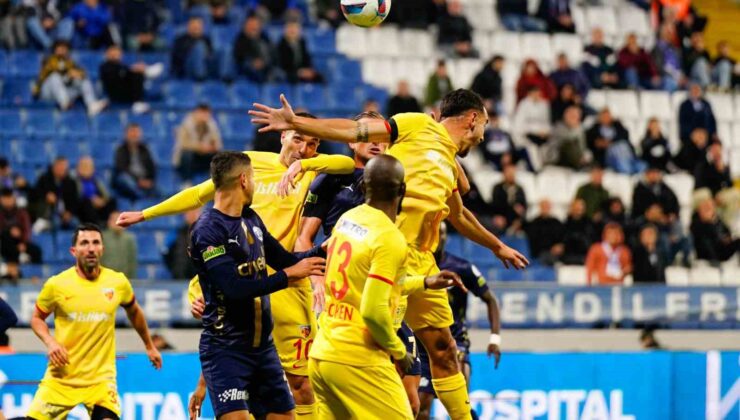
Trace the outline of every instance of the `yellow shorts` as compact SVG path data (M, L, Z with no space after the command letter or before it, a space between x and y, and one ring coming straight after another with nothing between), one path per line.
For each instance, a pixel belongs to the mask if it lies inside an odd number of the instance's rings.
M405 317L405 321L412 330L417 330L425 327L444 328L449 327L454 322L448 298L447 291L443 290L426 290L408 295L408 304ZM423 252L409 247L407 261L407 275L422 275L426 276L438 273L441 270L437 267L432 251Z
M358 367L334 362L311 359L309 363L309 376L317 403L317 418L324 420L369 419L391 420L402 419L414 419L405 389L397 372L391 363L380 366Z
M86 387L75 387L61 384L54 381L42 381L31 403L27 416L37 420L49 420L64 419L75 406L82 404L87 408L88 414L92 414L94 406L100 406L113 412L120 417L121 413L120 400L115 381L106 381Z
M308 287L290 287L274 293L270 297L274 326L272 335L283 368L286 373L301 376L308 376L308 354L315 337L317 328L316 319L312 311L313 294L312 289L309 285Z

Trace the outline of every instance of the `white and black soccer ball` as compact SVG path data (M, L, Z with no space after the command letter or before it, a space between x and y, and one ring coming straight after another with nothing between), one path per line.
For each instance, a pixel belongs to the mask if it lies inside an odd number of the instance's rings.
M341 0L340 7L347 21L354 25L362 27L370 27L379 25L388 15L391 5L391 0Z

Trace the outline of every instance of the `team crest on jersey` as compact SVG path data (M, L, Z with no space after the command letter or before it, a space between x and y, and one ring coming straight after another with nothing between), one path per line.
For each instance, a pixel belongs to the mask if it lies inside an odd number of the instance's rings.
M309 191L306 198L306 203L312 204L316 204L318 201L318 195L313 193Z
M103 288L102 291L103 295L107 298L108 301L112 301L112 300L114 296L114 289L112 288Z
M300 335L305 339L306 339L310 336L311 332L311 326L309 325L300 325L299 328Z
M208 246L202 253L202 257L204 262L206 262L212 259L225 254L226 253L224 244L217 247L212 246Z
M261 242L263 241L263 233L260 227L256 226L255 225L252 229L257 239Z

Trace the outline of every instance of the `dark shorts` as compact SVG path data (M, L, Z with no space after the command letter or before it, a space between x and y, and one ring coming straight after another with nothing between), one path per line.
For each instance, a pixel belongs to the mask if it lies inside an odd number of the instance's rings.
M295 409L295 404L275 347L271 345L263 350L247 351L210 347L206 350L201 344L200 355L202 370L216 417L233 411L248 410L256 417L271 413L283 413Z
M436 394L433 388L432 379L428 355L423 346L419 347L419 357L421 364L421 377L418 391L421 393L425 393L430 394L436 397ZM462 363L470 365L470 350L468 344L460 341L456 341L457 349L457 357Z
M409 375L416 376L421 375L421 363L419 357L417 342L412 330L404 322L401 326L397 331L397 335L402 341L405 345L408 352L412 354L414 358L414 362L411 369Z

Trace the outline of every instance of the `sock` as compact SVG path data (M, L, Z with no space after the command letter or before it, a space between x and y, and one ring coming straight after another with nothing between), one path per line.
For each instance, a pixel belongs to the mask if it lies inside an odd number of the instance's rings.
M305 405L298 405L297 403L295 410L297 418L303 420L315 420L315 404Z
M471 420L471 407L467 391L466 383L462 373L458 373L452 376L444 378L433 378L432 383L435 391L439 399L443 404L452 420Z

